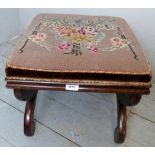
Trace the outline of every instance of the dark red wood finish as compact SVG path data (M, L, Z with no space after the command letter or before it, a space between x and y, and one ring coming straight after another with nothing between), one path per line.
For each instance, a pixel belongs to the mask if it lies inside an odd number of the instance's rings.
M114 141L117 143L123 143L125 139L127 127L126 128L127 117L126 110L126 106L130 106L137 105L141 98L142 93L143 94L149 94L150 91L149 88L129 87L124 86L120 87L112 86L99 86L79 84L79 91L96 92L112 93L116 93L117 95L117 126L114 132ZM66 84L64 83L45 82L31 81L11 80L7 80L6 87L14 89L14 93L17 99L24 101L26 101L26 105L24 117L24 131L25 135L29 136L33 136L35 128L34 115L35 104L38 90L55 90L64 91L65 89Z
M14 89L14 93L16 98L23 101L26 101L26 105L24 117L24 133L26 136L30 136L34 135L35 128L34 115L35 106L37 94L38 91L36 90L30 90L18 89Z
M127 119L126 106L132 106L138 104L139 100L140 102L141 96L142 95L136 94L117 94L117 126L114 132L114 139L116 143L123 143L125 139L127 127L126 128Z

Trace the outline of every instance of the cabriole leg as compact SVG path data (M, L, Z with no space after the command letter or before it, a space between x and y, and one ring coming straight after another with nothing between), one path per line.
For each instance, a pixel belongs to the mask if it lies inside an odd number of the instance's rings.
M38 91L36 90L20 90L15 89L14 92L15 95L17 99L26 101L26 105L24 117L24 134L27 136L33 136L34 134L35 129L34 114L35 107L37 94Z
M142 95L136 94L117 94L117 126L114 132L114 139L116 143L123 143L125 139L127 127L126 128L127 121L127 117L126 106L132 106L138 104L139 100L140 102L141 96Z

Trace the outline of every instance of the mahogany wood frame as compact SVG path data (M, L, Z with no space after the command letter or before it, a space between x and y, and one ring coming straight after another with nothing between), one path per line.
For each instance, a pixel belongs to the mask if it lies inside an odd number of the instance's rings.
M129 87L124 86L122 87L104 86L84 85L79 84L79 91L95 92L112 93L116 93L117 97L117 126L114 132L114 141L117 143L123 143L125 139L127 127L126 128L127 117L126 110L126 106L132 106L138 104L143 94L149 94L150 91L149 88ZM26 105L24 117L24 131L25 135L29 136L33 136L35 130L34 113L36 99L38 90L44 89L45 90L65 90L65 83L45 82L32 81L20 80L10 80L6 78L6 87L14 89L14 94L18 100L26 101Z

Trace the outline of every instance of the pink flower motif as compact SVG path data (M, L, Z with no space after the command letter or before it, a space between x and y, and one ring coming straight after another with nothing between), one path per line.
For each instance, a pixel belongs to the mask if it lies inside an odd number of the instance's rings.
M96 35L97 33L97 32L94 28L90 27L85 26L87 27L83 26L79 28L78 28L77 32L83 35L88 35L86 34L92 35Z
M87 34L92 35L96 35L97 33L98 32L94 29L96 28L90 27L85 27L85 30Z
M112 45L117 48L121 48L126 47L129 43L130 42L126 39L124 39L117 37L112 37L110 41L111 41Z
M71 45L67 43L63 43L59 45L59 49L62 50L68 49L70 46Z
M44 42L45 41L47 36L46 35L45 33L36 33L38 34L33 34L28 37L30 40L36 43Z
M91 46L87 48L89 49L88 50L92 51L93 52L98 52L98 48L94 47L96 46Z

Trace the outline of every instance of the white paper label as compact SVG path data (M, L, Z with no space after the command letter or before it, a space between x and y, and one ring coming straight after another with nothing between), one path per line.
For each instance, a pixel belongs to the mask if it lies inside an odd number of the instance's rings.
M79 89L79 85L71 85L67 84L65 88L67 90L74 91L78 91Z

